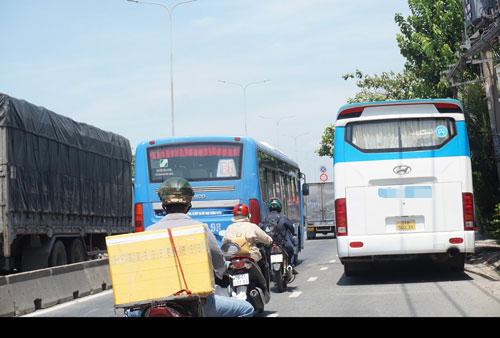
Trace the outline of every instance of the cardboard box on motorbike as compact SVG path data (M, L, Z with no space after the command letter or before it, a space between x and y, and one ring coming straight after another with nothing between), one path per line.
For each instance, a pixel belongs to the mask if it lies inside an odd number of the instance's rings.
M179 260L175 256L168 230L160 230L112 236L106 237L106 241L109 258L109 266L114 295L115 307L124 307L156 301L165 300L186 287L181 271L181 266L187 286L194 295L207 296L214 293L215 288L213 270L209 250L207 234L203 225L195 225L172 228L171 231Z

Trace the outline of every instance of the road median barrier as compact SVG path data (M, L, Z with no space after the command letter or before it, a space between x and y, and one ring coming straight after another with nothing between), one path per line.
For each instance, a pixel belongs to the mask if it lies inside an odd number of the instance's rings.
M100 259L89 261L67 265L9 275L0 277L0 316L17 316L26 314L79 298L100 292L107 289L111 288L111 282L109 274L109 270L108 259Z

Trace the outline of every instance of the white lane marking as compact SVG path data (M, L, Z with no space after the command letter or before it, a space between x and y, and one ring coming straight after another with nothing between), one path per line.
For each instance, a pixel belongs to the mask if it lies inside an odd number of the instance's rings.
M335 263L337 261L335 260L330 260L330 263Z
M319 278L317 277L311 277L306 281L309 282L313 282L317 280Z
M319 269L322 271L326 270L329 268L327 267L323 267Z
M73 301L68 302L48 308L47 309L39 310L23 316L21 317L31 317L42 316L47 313L65 308L70 306L88 301L100 297L107 295L108 295L114 291L111 288L110 290L104 291L94 295L92 295L82 298L77 299Z
M299 297L302 293L302 291L295 291L288 297L291 298L295 298Z
M278 317L279 315L279 313L274 313L267 315L267 317Z

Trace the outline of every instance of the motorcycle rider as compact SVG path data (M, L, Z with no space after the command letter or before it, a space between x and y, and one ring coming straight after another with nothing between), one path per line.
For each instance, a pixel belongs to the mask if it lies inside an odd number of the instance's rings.
M275 232L283 241L283 245L289 257L289 263L292 268L292 274L298 274L295 268L296 263L295 261L294 248L295 236L293 224L287 216L281 213L282 209L282 205L281 201L277 198L271 198L268 203L268 208L270 212L267 216L264 223L267 224L275 224L276 226Z
M191 207L191 202L194 195L194 191L188 181L179 177L172 177L162 183L158 192L164 210L168 214L158 222L150 226L146 231L159 230L181 226L196 225L202 224L205 228L209 244L209 252L216 277L221 280L225 280L224 275L227 270L224 258L215 238L215 237L206 224L197 221L190 218L187 214ZM204 307L204 312L207 317L248 317L253 316L254 310L253 306L247 301L229 297L217 295L210 295L206 300ZM141 316L141 311L128 312L128 316Z
M257 244L261 243L267 246L272 244L272 238L268 235L257 225L250 222L249 215L249 207L245 204L236 204L233 209L233 223L227 227L222 243L230 242L238 238L245 238L249 247L250 257L256 262L257 262L267 281L268 271L266 260L262 260L262 255L257 245Z

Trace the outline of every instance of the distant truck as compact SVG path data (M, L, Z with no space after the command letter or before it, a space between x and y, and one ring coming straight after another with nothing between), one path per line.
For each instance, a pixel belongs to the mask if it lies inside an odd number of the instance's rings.
M104 236L115 234L132 232L132 203L131 150L129 141L123 137L83 123L79 123L41 107L0 93L0 272L5 273L31 270L78 262L95 257L106 251Z
M326 234L333 233L335 237L335 220L334 205L335 201L334 190L334 182L327 182L325 183L308 183L309 187L309 195L305 197L307 230L307 239L311 239L315 238L317 233Z

